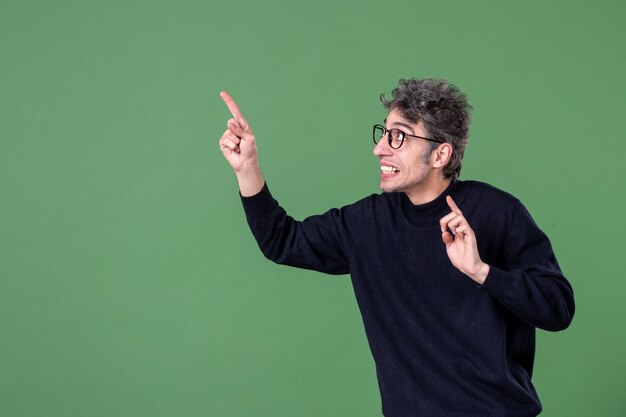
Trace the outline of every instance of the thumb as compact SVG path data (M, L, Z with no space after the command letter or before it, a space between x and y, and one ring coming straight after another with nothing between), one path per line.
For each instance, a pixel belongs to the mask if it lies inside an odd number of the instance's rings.
M237 136L243 139L251 139L252 134L250 130L243 127L236 121L234 119L230 119L227 124L230 131Z
M450 232L446 231L442 233L442 239L447 248L448 247L454 242L454 238Z

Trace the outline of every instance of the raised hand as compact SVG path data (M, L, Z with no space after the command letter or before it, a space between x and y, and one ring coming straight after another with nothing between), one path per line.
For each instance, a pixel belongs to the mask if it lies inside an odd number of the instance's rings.
M477 247L476 236L461 211L451 197L447 196L446 201L452 212L440 219L443 242L444 241L449 259L455 267L481 285L486 278L489 271L489 266L481 260Z
M229 109L233 117L227 123L227 128L220 140L220 148L228 162L236 172L240 171L248 165L252 163L258 163L256 142L255 137L237 105L233 99L225 90L219 94Z
M243 196L250 196L255 194L261 190L264 184L264 180L260 168L258 158L258 152L255 137L249 125L241 113L240 109L233 99L225 90L219 94L229 109L233 117L227 123L227 128L219 142L222 153L237 175L240 191Z

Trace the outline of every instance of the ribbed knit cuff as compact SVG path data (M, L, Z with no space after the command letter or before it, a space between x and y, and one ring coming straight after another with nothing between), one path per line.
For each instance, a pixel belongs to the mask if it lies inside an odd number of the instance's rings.
M510 274L490 264L489 272L481 287L484 289L497 299L504 299L508 298L512 285Z
M277 203L271 194L266 183L265 183L262 189L256 195L245 197L240 194L242 205L250 226L254 227L257 223L266 221L266 215L276 209ZM263 215L255 215L255 213L260 213Z

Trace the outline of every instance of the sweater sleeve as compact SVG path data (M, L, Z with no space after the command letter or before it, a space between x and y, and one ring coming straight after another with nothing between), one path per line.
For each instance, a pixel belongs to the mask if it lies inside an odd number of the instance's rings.
M538 227L524 207L520 203L509 221L509 226L504 241L504 265L490 265L490 271L482 287L513 313L531 325L545 330L554 331L562 330L568 327L574 315L575 307L572 287L562 274L548 238Z
M297 221L288 215L272 196L266 184L259 193L250 197L241 197L243 206L249 226L264 256L277 263L307 269L311 269L330 274L345 274L349 273L348 261L342 241L340 231L343 220L343 211L338 209L332 209L322 215L308 217L302 221Z

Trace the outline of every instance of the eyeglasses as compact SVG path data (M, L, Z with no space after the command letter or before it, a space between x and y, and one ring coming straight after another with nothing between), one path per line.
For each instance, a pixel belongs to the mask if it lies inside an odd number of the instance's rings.
M413 137L422 139L438 143L444 143L444 141L424 137L415 135L411 135L404 132L398 129L387 129L381 125L377 124L373 126L373 140L376 145L386 134L389 145L391 148L396 149L400 148L404 142L406 137Z

